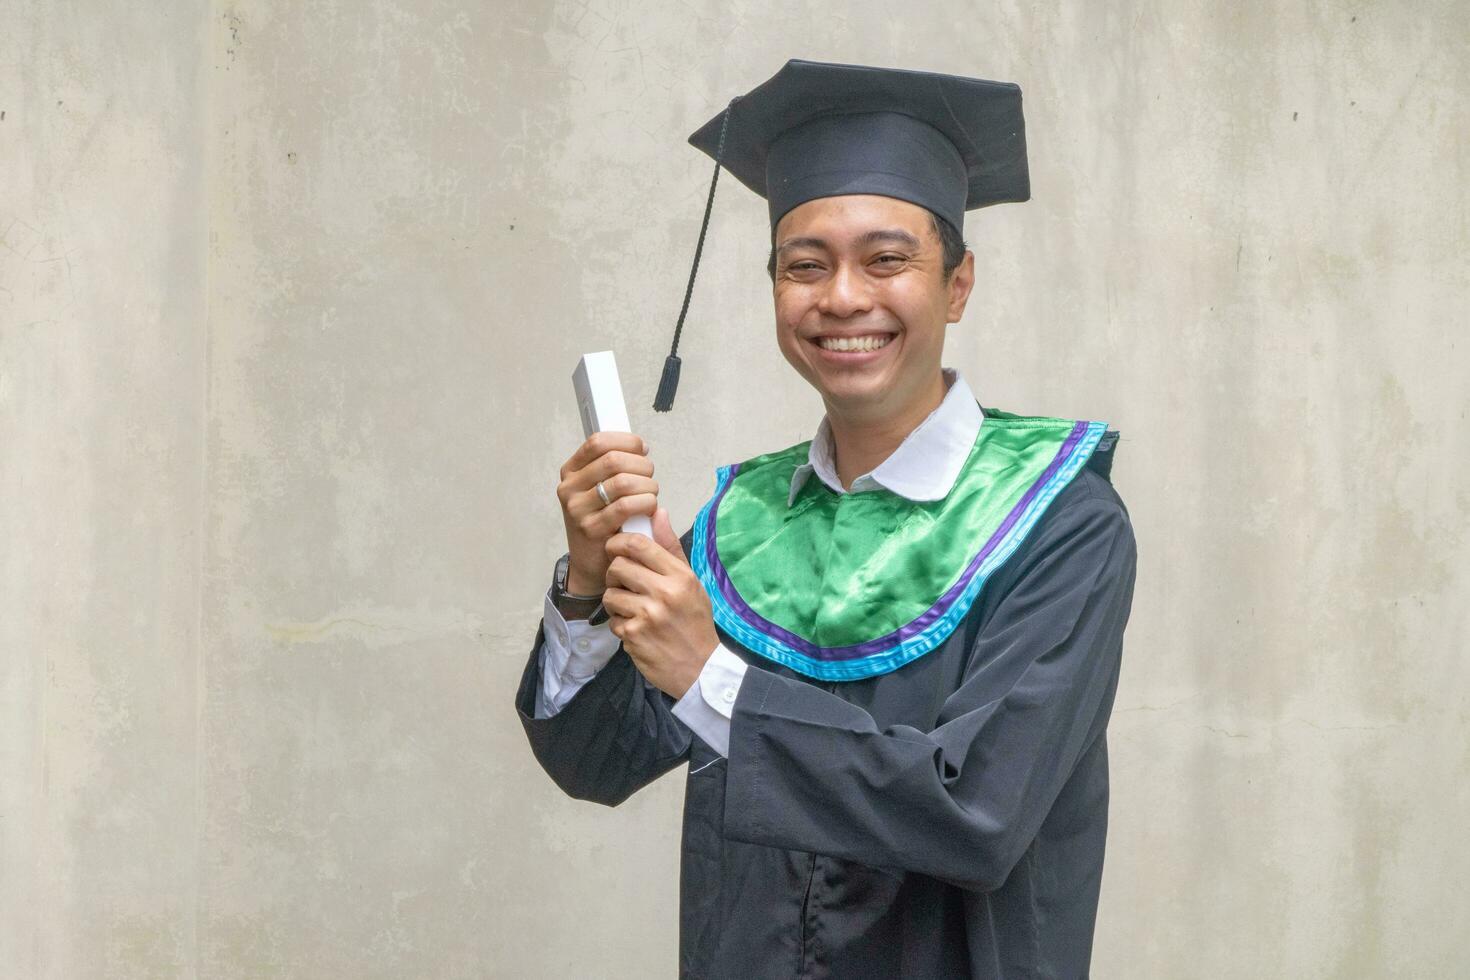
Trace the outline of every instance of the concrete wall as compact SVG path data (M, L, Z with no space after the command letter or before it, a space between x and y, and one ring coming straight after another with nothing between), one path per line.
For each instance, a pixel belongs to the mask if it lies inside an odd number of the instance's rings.
M763 205L732 180L722 185L686 337L685 387L672 417L648 410L698 225L709 166L683 136L790 56L926 68L1020 81L1025 93L1035 199L970 215L982 283L948 350L986 403L1017 411L1105 418L1124 432L1115 479L1136 520L1142 566L1111 736L1114 804L1095 958L1097 977L1451 977L1470 971L1462 930L1470 915L1470 724L1467 388L1470 371L1470 8L1461 2L849 4L564 2L20 3L0 23L0 971L7 977L644 977L673 975L680 777L666 778L614 811L563 799L532 762L510 705L561 533L553 492L558 465L581 438L566 383L578 353L613 346L681 530L712 487L714 466L808 437L821 405L779 358L772 335Z

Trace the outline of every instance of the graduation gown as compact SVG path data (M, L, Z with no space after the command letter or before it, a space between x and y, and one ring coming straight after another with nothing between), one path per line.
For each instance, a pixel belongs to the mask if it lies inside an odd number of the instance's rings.
M535 757L560 788L573 797L615 806L657 777L687 761L680 881L680 978L836 978L1074 978L1087 976L1103 860L1108 805L1107 724L1119 675L1121 644L1134 584L1135 545L1126 509L1108 481L1110 441L1058 495L1014 554L994 572L960 623L940 646L893 671L860 680L819 682L757 655L720 629L720 640L750 665L733 708L728 759L717 754L670 712L675 700L647 683L621 648L557 715L534 718L544 626L537 630L515 704Z

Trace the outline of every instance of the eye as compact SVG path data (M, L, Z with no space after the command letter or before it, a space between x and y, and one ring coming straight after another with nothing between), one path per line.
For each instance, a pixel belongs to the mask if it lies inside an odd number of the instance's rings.
M785 268L785 272L792 273L798 272L802 273L820 270L820 264L810 260L800 260L790 263Z
M898 254L889 253L887 254L881 255L875 260L880 263L887 262L901 262L906 261L906 257Z

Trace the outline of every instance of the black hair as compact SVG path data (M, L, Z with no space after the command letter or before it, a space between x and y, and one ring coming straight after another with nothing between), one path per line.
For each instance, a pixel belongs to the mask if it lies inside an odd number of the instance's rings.
M966 249L966 244L960 232L950 222L931 210L926 209L930 217L933 229L940 241L942 250L942 265L944 280L948 280L963 259ZM773 226L772 233L772 243L767 265L768 276L774 281L776 258Z

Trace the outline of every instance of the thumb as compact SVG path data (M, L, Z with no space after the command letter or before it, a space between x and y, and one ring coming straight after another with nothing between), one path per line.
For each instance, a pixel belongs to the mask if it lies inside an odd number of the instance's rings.
M666 509L658 508L655 513L653 523L654 540L672 555L688 563L680 541L673 529Z

